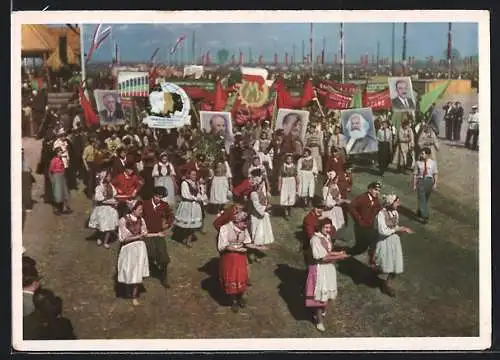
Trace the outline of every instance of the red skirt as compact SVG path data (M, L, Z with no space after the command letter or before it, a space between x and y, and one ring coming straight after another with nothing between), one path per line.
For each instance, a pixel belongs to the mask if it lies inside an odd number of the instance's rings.
M220 264L220 272L219 274L222 287L224 291L227 295L236 295L246 292L248 280L247 263L247 257L246 253L227 252L221 255Z

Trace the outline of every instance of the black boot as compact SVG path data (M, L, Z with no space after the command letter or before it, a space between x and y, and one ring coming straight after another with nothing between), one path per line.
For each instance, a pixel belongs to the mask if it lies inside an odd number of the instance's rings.
M161 282L164 288L166 289L170 289L171 287L168 281L168 269L167 264L162 264L160 265L161 277Z

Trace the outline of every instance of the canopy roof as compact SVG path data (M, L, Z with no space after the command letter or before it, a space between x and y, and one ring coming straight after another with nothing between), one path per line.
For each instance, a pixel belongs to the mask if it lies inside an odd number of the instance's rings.
M23 24L21 37L22 53L47 53L53 51L57 45L56 40L52 34L49 31L47 26L41 25L30 25Z

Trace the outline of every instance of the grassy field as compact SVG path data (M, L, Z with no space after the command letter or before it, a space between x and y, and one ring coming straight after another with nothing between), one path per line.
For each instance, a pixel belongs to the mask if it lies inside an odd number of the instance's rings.
M92 232L84 227L92 204L79 192L75 192L72 200L73 214L65 217L54 217L49 206L41 202L43 180L38 176L33 192L39 202L27 216L22 239L28 254L36 259L43 277L43 285L52 289L64 299L64 314L71 319L79 339L157 338L162 339L189 338L346 337L389 337L478 336L479 310L479 269L478 244L479 238L478 153L443 141L438 156L440 175L439 188L430 196L431 220L426 226L416 222L412 215L417 203L416 196L410 189L410 177L388 171L382 180L384 193L396 193L402 200L401 223L413 229L415 234L402 236L406 272L396 281L397 298L391 298L381 294L373 285L364 255L337 263L339 296L329 309L326 320L327 331L322 334L317 332L310 320L310 314L304 306L303 291L306 272L297 236L305 213L302 209L294 209L290 221L274 216L273 225L276 241L260 264L251 265L253 284L248 293L249 306L238 314L233 314L222 296L217 278L218 258L216 247L216 234L212 226L213 216L206 218L206 235L201 235L191 250L173 241L168 242L171 259L171 289L165 290L155 278L147 278L140 308L133 308L129 301L115 299L114 282L118 246L114 243L110 250L97 247L94 241L85 240ZM355 171L353 196L364 192L368 183L379 178L370 167L357 167ZM41 143L26 138L23 142L28 163L35 169ZM354 243L351 219L343 236L349 246Z

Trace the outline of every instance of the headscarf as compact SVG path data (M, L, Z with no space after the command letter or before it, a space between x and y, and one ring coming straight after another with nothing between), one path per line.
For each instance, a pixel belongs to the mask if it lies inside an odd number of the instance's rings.
M384 207L389 208L399 199L397 195L393 194L390 194L383 196L383 201Z

